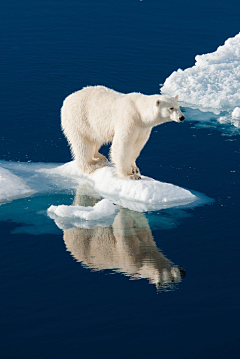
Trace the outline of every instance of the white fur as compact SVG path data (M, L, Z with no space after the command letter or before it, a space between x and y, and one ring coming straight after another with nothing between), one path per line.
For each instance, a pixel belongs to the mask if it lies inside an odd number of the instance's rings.
M62 128L71 148L72 153L77 162L80 171L84 173L90 173L96 169L102 167L107 164L107 159L99 153L100 147L104 144L112 142L110 154L111 160L115 165L117 174L120 178L140 179L139 171L136 165L136 160L149 137L153 127L163 123L171 121L180 122L184 117L180 110L176 99L168 96L154 95L149 96L138 93L123 94L107 88L103 86L96 86L84 88L72 94L65 99L61 111L61 118Z

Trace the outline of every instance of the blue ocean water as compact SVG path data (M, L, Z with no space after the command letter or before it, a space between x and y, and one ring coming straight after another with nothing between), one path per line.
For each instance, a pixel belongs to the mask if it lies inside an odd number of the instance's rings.
M75 192L36 196L17 200L0 206L0 271L1 281L0 346L1 358L90 358L177 358L239 358L239 302L240 296L238 271L239 237L239 161L240 147L239 130L222 125L199 126L192 112L185 110L188 120L181 124L169 123L154 130L138 161L142 173L160 180L198 191L213 199L212 203L193 209L172 209L149 213L139 213L122 209L118 217L126 224L117 238L112 227L98 232L91 229L60 230L52 220L46 216L46 209L52 204L73 203ZM133 91L151 94L159 92L159 86L174 70L193 66L195 55L214 51L228 38L239 32L239 4L234 1L202 1L162 2L155 0L75 1L49 1L10 0L0 4L1 50L0 64L1 74L1 107L0 159L7 161L64 163L71 159L67 143L60 129L59 111L63 100L68 94L85 86L101 84L125 93ZM160 287L149 282L149 272L155 274L163 262L166 268L181 268L182 278ZM103 250L98 258L94 247L95 241ZM114 252L116 242L121 246L121 250ZM143 279L137 280L133 274L134 270ZM117 274L110 269L119 269ZM103 242L96 242L101 237Z

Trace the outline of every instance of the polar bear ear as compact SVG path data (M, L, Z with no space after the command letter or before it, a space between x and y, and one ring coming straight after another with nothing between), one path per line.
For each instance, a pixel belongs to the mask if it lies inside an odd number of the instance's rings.
M161 102L162 101L158 100L156 102L156 106L159 106Z
M176 102L177 101L178 101L179 96L177 94L175 97Z

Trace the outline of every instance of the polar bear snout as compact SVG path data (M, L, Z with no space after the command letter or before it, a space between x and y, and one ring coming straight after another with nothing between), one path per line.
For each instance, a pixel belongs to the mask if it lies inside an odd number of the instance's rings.
M171 115L170 113L170 121L174 121L180 123L178 122L183 122L185 119L185 117L179 109L178 111L174 111Z

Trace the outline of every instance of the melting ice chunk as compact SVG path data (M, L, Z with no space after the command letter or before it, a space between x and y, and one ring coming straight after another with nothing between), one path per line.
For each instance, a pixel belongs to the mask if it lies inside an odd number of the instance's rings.
M119 211L119 207L115 205L107 199L103 199L97 203L93 206L86 207L78 205L71 206L63 205L53 206L55 205L50 206L47 211L49 217L54 220L56 224L59 228L63 230L74 227L78 228L84 228L89 229L95 226L106 227L112 224L117 212Z
M102 199L101 201L97 203L92 207L89 206L87 207L77 205L75 206L60 205L56 206L53 205L48 208L48 213L53 213L59 217L72 218L87 220L96 220L105 217L113 215L118 209L118 207L108 200L106 199Z
M236 107L233 111L231 116L232 116L233 119L237 119L240 120L240 108L238 107Z

